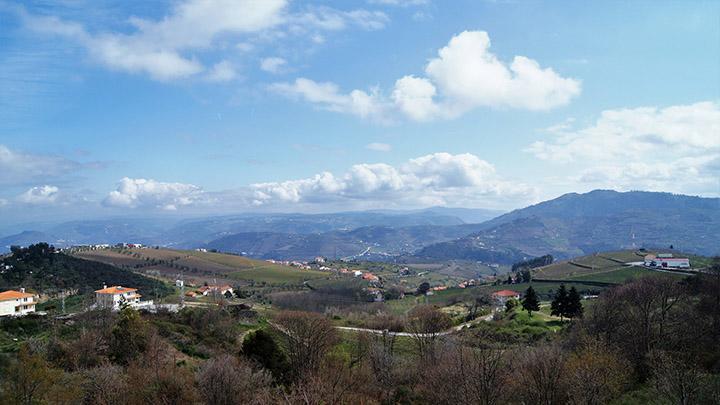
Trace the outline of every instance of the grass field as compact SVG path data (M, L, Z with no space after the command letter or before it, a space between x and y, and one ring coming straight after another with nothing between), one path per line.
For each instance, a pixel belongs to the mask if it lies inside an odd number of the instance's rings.
M687 275L681 274L674 274L654 271L639 267L621 267L609 271L594 273L570 278L570 280L577 281L585 281L621 284L627 281L643 277L667 277L681 279L687 277Z

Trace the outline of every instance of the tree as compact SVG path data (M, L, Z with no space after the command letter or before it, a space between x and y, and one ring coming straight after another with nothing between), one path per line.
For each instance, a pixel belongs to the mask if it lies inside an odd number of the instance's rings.
M227 405L232 405L240 403L251 403L261 393L269 389L271 382L271 376L266 372L255 372L249 365L239 361L234 357L226 354L206 361L201 367L197 374L196 379L203 401L208 404Z
M549 405L566 403L566 379L564 363L567 357L559 346L542 346L535 348L516 352L516 359L512 363L514 368L513 372L514 393L527 404L536 404Z
M119 318L112 330L109 352L111 359L118 364L125 365L145 351L147 343L148 333L148 326L146 322L142 320L138 312L128 307L121 310Z
M568 293L566 288L564 284L561 284L560 287L556 293L552 302L551 303L551 315L560 316L561 320L565 317L567 313L568 297Z
M509 298L505 303L505 312L508 313L512 312L518 305L518 301L515 299L513 298Z
M424 282L420 284L417 289L417 295L425 295L430 288L430 286L428 282Z
M566 311L565 316L569 318L579 318L583 316L583 307L580 296L578 292L574 286L572 286L569 291L567 299Z
M289 360L291 379L295 380L303 375L306 371L318 369L326 353L337 341L337 335L334 327L324 316L314 313L295 311L283 311L275 319L273 325L280 335L283 348Z
M628 365L622 358L615 354L605 342L599 339L585 338L576 352L570 356L565 366L567 377L569 402L578 405L605 404L620 396L629 378Z
M435 359L435 346L437 341L441 334L451 326L451 320L449 315L430 305L423 305L413 308L409 314L406 329L410 332L411 336L415 342L418 352L421 358L430 359Z
M536 293L532 286L529 286L525 293L525 294L522 300L522 305L523 309L527 311L530 317L533 311L539 311L540 309L538 298Z
M245 339L242 346L242 353L250 359L257 362L269 371L278 382L284 382L289 370L288 360L285 354L280 348L270 333L263 329L261 329L249 334Z
M51 368L49 363L40 355L36 353L32 353L30 349L27 345L23 345L20 349L17 358L3 374L2 389L0 392L0 403L30 405L43 402L46 396L59 378L61 374L60 370Z

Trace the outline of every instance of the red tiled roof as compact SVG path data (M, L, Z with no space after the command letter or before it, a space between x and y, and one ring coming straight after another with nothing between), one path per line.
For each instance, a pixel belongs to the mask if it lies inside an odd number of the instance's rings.
M520 295L518 292L510 290L501 290L491 294L494 296L508 297L512 297Z
M0 301L13 300L21 298L29 298L34 296L33 294L25 293L19 291L9 290L10 291L1 292L0 295Z
M98 290L94 292L101 294L121 294L129 292L137 291L137 289L133 288L124 287L118 286L110 286L112 287L108 287Z

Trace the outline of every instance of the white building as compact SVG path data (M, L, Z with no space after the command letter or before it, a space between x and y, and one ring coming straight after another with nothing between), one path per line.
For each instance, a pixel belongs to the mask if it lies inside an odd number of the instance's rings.
M670 254L658 254L657 256L653 255L645 255L644 262L645 266L649 267L672 268L691 268L690 263L688 258L677 258Z
M132 307L139 307L143 305L152 305L152 301L140 302L141 295L137 293L138 289L118 286L110 286L112 287L103 286L103 289L96 290L96 305L100 308L108 308L114 310L119 310L123 304Z
M0 293L0 316L20 316L35 312L36 299L37 297L33 294L26 293L24 288L21 288L20 291L11 290Z

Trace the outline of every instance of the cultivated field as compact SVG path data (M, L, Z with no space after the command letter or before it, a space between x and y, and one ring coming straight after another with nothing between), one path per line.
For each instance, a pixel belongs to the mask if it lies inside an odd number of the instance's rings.
M294 267L284 266L238 256L218 253L164 249L134 249L108 249L89 251L83 251L75 253L78 257L115 265L119 267L128 269L173 280L181 273L188 284L200 285L204 283L223 283L234 284L238 281L260 283L270 285L298 285L307 280L326 277L326 273L310 270L301 270Z

